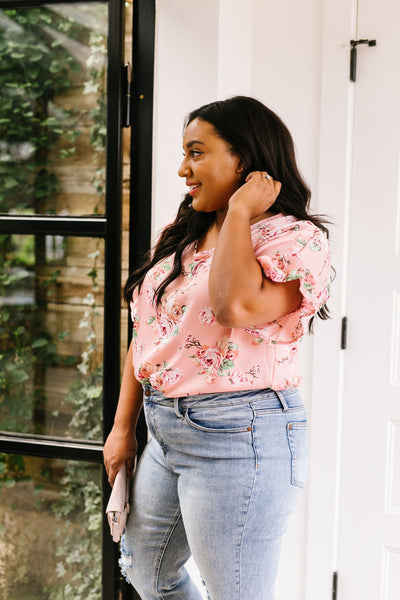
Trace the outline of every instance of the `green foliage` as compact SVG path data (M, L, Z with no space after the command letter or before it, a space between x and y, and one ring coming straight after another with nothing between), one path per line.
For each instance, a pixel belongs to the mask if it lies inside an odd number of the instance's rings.
M40 384L40 375L53 365L62 363L64 359L57 354L56 345L44 325L44 308L36 306L7 305L2 307L0 314L0 414L1 429L9 431L22 432L28 432L33 425L33 433L44 434L40 421L34 418L35 409L43 402L44 389Z
M90 140L94 153L95 174L92 183L93 186L100 199L104 196L105 188L105 169L102 158L106 144L106 94L104 84L105 76L104 57L107 51L104 41L104 37L97 32L91 32L90 42L91 53L86 65L90 68L90 79L85 85L85 94L96 93L96 105L91 111L90 116L92 124L90 131ZM95 207L94 214L98 213L98 207Z
M73 415L69 425L68 433L72 436L70 437L92 440L97 440L101 439L102 431L102 398L103 368L100 366L93 371L89 373L84 377L71 383L68 395L65 400L73 409Z
M61 135L72 144L61 152L69 154L74 152L73 142L79 133L72 128L74 121L72 111L61 108L54 103L54 98L64 93L73 86L71 74L80 70L81 65L57 39L57 33L63 34L73 26L68 20L55 18L55 12L42 8L33 8L25 10L4 10L3 15L7 20L7 25L0 28L0 125L0 175L0 211L7 212L11 209L36 208L37 202L53 196L58 188L58 178L52 170L50 155Z
M48 600L85 600L89 597L93 600L101 600L101 497L98 479L100 469L69 461L66 467L65 475L61 481L63 487L60 500L53 504L53 510L58 519L60 524L57 530L56 569L59 584L45 587Z
M16 455L9 455L1 453L0 456L0 489L14 487L15 483L29 479L29 476L26 474L24 457Z

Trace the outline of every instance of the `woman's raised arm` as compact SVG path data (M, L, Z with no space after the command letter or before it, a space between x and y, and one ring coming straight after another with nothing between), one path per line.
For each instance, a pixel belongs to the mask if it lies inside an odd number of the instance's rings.
M261 266L256 259L252 243L250 225L257 220L262 218L275 201L281 189L281 183L268 178L260 172L249 174L245 184L234 193L229 202L229 207L218 236L209 277L209 295L216 319L222 325L230 328L255 327L273 321L294 310L301 304L302 297L298 280L285 283L275 283L265 276Z

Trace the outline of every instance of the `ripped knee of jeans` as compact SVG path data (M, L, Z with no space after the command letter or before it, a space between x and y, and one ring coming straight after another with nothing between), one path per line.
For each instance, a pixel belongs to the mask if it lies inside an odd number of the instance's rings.
M121 553L120 557L119 562L121 573L128 583L131 584L127 571L132 569L133 563L133 554L127 551L125 544L125 534L123 534L121 538L121 542L120 547Z
M211 600L211 598L208 592L204 579L200 576L202 588L202 591L205 598L205 600Z

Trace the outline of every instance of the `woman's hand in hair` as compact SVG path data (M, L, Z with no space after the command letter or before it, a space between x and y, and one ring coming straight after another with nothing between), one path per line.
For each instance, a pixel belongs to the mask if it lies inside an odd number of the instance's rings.
M266 277L260 263L255 256L250 225L263 217L274 203L281 189L280 182L267 179L264 172L254 172L248 175L247 182L233 194L229 202L229 208L218 234L209 276L209 297L217 321L225 328L253 328L275 320L297 309L303 299L299 288L299 280L282 283L272 281Z
M272 179L267 178L267 172L263 171L254 171L247 176L246 181L231 197L229 201L229 208L241 209L250 221L251 220L260 216L267 212L275 202L281 190L281 183Z

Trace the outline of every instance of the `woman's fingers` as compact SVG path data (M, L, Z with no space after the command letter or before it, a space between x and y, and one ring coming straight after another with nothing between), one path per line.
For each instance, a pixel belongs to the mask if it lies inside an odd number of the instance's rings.
M260 178L272 183L274 181L271 175L266 171L254 171L250 173L249 173L245 181L249 181L254 177L260 177Z
M126 463L127 471L128 475L131 475L133 472L135 464L135 457L131 457L130 459L129 457Z

